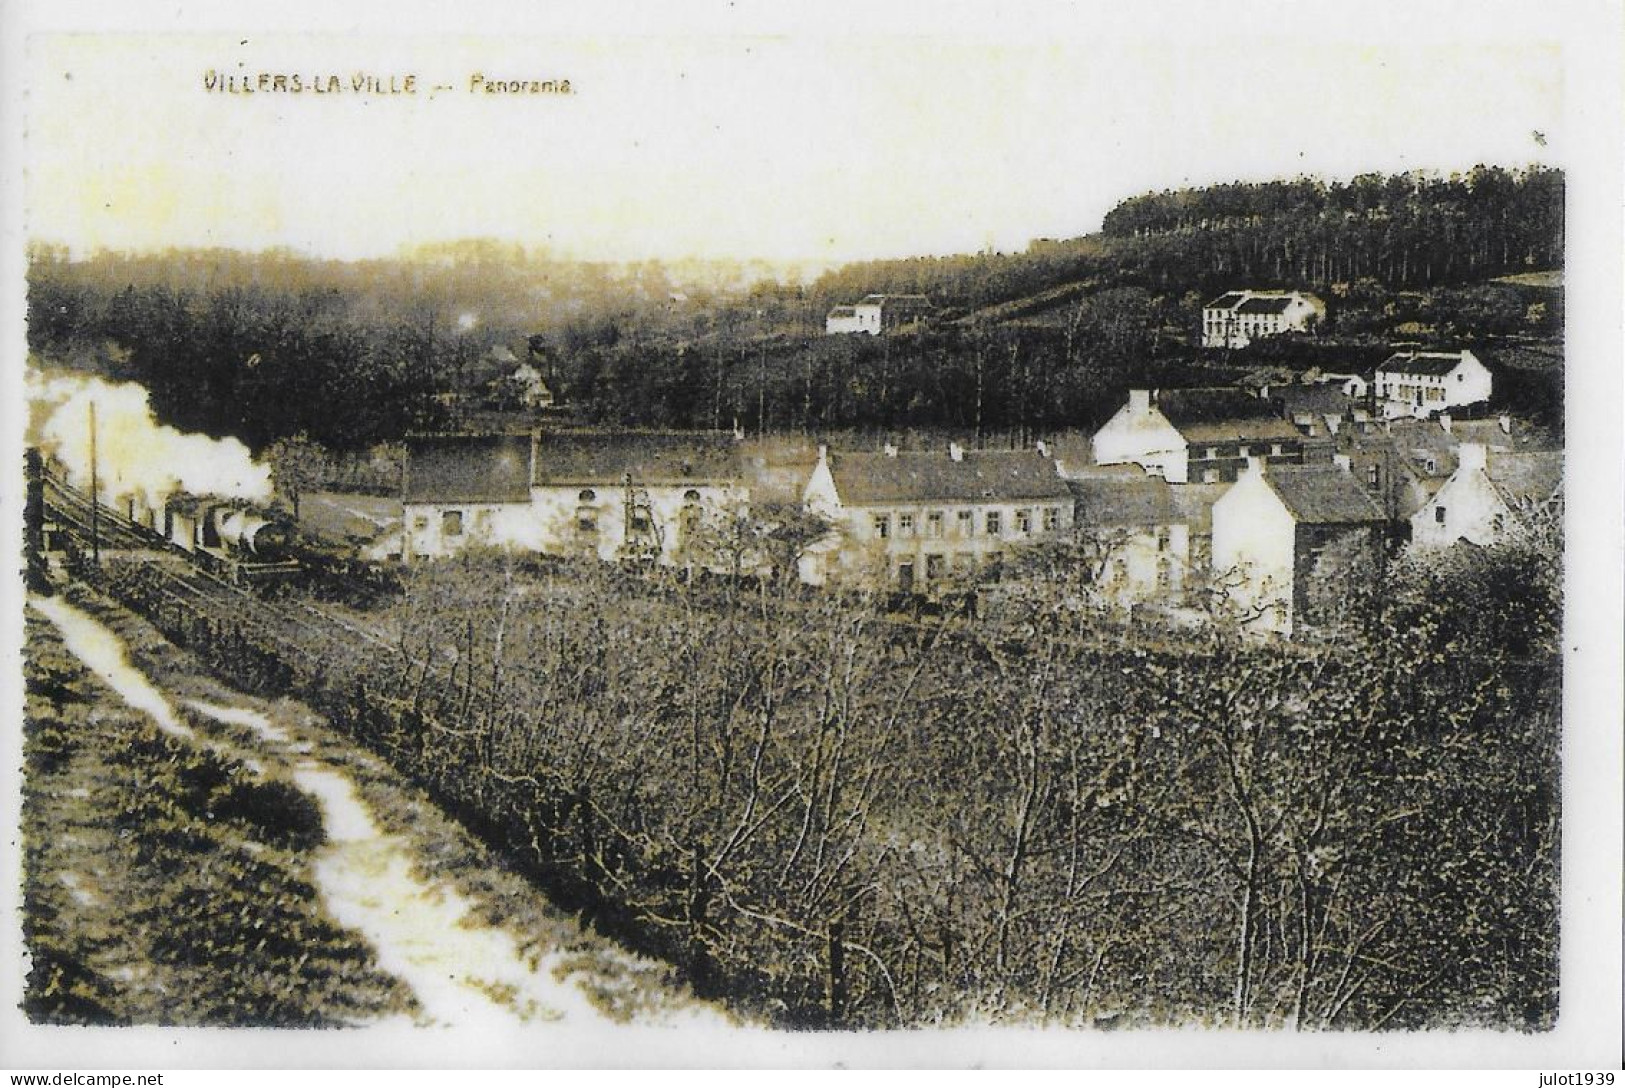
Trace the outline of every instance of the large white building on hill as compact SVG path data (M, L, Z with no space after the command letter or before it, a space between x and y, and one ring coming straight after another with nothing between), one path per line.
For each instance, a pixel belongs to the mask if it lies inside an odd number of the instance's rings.
M1326 305L1318 297L1303 292L1238 290L1226 293L1204 304L1202 316L1202 346L1208 348L1243 348L1254 340L1284 333L1312 331L1326 317Z

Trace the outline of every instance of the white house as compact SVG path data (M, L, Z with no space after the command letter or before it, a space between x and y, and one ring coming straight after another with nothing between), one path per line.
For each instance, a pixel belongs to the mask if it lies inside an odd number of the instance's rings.
M1070 476L1067 481L1074 498L1074 531L1086 548L1096 589L1104 602L1124 610L1148 601L1171 603L1182 597L1193 570L1192 535L1188 507L1175 497L1182 487L1134 468L1125 472L1105 470Z
M1243 348L1253 340L1288 332L1312 331L1326 317L1326 305L1318 297L1302 292L1239 290L1226 293L1204 305L1202 315L1202 346L1208 348Z
M1096 465L1134 463L1174 484L1234 482L1249 457L1262 457L1278 463L1301 463L1305 438L1292 423L1282 418L1276 406L1237 389L1130 390L1128 402L1093 436L1091 451Z
M857 304L834 307L826 317L826 334L863 333L874 335L924 318L932 308L927 296L914 294L902 295L870 294Z
M542 550L557 554L595 555L605 560L632 559L707 565L706 532L721 529L724 521L746 513L750 499L736 435L730 432L564 432L538 434L530 499L545 542Z
M676 563L690 561L703 530L746 509L750 493L742 478L734 436L725 434L571 432L545 435L440 435L409 438L403 480L403 558L407 561L453 555L475 546L601 558Z
M1376 370L1372 393L1383 418L1413 417L1428 418L1449 408L1484 402L1490 398L1493 383L1491 373L1470 350L1455 352L1401 352L1393 354Z
M1380 555L1383 512L1340 464L1264 465L1255 461L1213 506L1212 569L1216 588L1223 590L1228 608L1252 631L1286 636L1332 614L1355 580L1367 574L1361 567Z
M965 451L955 444L943 452L898 452L893 446L880 453L832 453L823 446L802 498L808 509L829 519L836 528L829 541L803 558L802 579L815 585L838 579L877 582L908 592L932 592L966 580L979 569L998 567L1011 547L1068 532L1073 522L1073 496L1051 460L1041 451Z
M1563 455L1558 452L1499 452L1478 443L1464 442L1457 449L1457 468L1437 492L1411 519L1412 546L1419 549L1445 548L1461 539L1480 546L1499 542L1527 528L1529 517L1552 511L1561 500L1563 481Z

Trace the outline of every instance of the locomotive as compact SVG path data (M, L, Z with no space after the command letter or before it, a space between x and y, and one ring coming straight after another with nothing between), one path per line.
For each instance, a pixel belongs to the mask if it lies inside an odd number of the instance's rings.
M201 567L236 582L267 582L289 577L300 572L303 540L291 521L279 512L242 500L227 500L176 494L164 504L162 534L172 546L193 555ZM132 520L157 532L156 511L133 511Z

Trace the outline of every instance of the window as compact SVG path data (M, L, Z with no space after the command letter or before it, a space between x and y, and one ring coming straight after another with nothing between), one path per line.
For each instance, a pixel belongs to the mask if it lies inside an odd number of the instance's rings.
M1238 447L1238 456L1244 458L1250 455L1250 446L1243 444Z
M1446 521L1446 508L1442 506L1435 507L1435 522L1440 525L1444 525Z
M890 514L876 514L873 519L873 526L874 536L878 539L887 539L890 535Z
M578 493L578 501L585 504L596 503L596 493L591 489L584 489Z
M926 556L926 578L931 581L941 580L946 574L946 561L943 555L932 554Z
M998 511L988 511L985 517L985 530L988 535L997 536L1002 533L1002 524L1001 513Z
M1157 584L1159 589L1165 590L1169 588L1172 580L1172 564L1165 558L1158 562L1157 573Z
M1159 527L1156 531L1156 545L1158 551L1166 551L1170 548L1171 537L1170 530L1165 527Z
M915 515L911 513L903 513L899 515L898 526L900 536L913 536L915 532Z
M1032 530L1032 523L1031 512L1027 510L1019 510L1015 516L1015 520L1017 531L1023 534L1030 534Z
M928 514L926 520L927 536L934 538L939 538L943 536L944 528L944 516L942 512L936 511Z
M1205 469L1202 474L1202 483L1214 483L1219 482L1219 474L1217 469Z
M1270 448L1271 455L1278 456L1283 453L1283 446L1279 443L1273 443Z
M463 512L459 510L449 510L442 513L441 531L443 536L453 537L463 535Z
M1380 486L1380 467L1374 464L1367 467L1367 478L1368 486L1375 487Z
M592 508L578 508L576 524L578 532L587 534L596 533L598 528L597 512Z
M1219 449L1216 447L1208 447L1206 450L1206 459L1217 459L1219 455Z
M419 516L414 519L414 529L419 532L424 532L428 531L430 523L430 519L425 516Z
M957 512L958 529L961 535L967 537L974 535L974 512L970 510L962 510Z
M1046 508L1043 512L1043 527L1046 532L1055 532L1059 530L1060 512L1058 508Z

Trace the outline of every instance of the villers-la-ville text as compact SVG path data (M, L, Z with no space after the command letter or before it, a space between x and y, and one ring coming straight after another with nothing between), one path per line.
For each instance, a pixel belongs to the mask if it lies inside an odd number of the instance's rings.
M377 74L359 70L344 76L326 73L313 74L260 72L254 73L228 74L209 68L202 76L205 91L227 94L322 94L417 95L422 84L416 73ZM466 79L469 92L493 94L572 94L572 88L569 79L494 79L476 71Z

